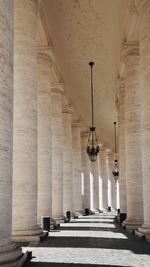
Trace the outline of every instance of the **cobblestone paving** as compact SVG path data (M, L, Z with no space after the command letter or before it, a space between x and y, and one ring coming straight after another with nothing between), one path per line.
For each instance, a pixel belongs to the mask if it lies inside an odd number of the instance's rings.
M28 247L24 247L24 250L32 250L33 254L33 258L31 262L23 266L26 267L83 267L114 266L119 267L123 266L134 267L150 267L150 244L145 241L140 239L127 231L115 225L114 220L115 216L111 213L107 213L103 214L83 217L83 216L78 219L72 219L70 223L61 224L60 230L50 231L48 238L36 246Z

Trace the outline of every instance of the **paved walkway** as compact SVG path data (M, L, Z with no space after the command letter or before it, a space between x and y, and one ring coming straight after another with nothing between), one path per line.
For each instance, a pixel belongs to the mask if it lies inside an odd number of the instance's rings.
M51 231L47 239L36 246L24 248L25 249L32 250L34 259L30 262L23 267L82 267L115 266L119 267L123 266L138 267L150 267L150 244L143 240L142 240L119 227L114 224L114 215L111 213L97 215L80 217L79 219L72 219L70 223L61 224L60 230Z

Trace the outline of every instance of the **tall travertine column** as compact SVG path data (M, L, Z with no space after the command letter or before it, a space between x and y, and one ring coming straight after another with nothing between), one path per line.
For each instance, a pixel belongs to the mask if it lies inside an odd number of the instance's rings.
M141 113L141 122L142 128L141 126L142 142L142 159L143 181L143 196L144 218L144 223L139 230L145 234L146 239L150 241L150 133L150 92L149 88L150 84L150 14L150 0L136 1L139 12L139 25L140 57L140 91Z
M64 92L63 88L63 84L59 83L58 84L56 83L57 84L52 84L51 89L51 123L52 145L52 217L57 220L62 219L63 217L63 137L62 116L62 93Z
M63 127L62 131L63 135L63 212L65 216L66 211L72 211L73 202L72 199L72 179L73 175L72 162L72 110L71 106L65 106L64 108L63 106L62 117Z
M90 170L93 180L93 189L92 187L93 191L92 208L93 211L98 211L99 209L99 167L98 160L94 162L90 162Z
M118 99L118 117L119 143L119 176L120 194L120 217L125 217L126 215L127 210L126 203L126 168L125 161L126 163L125 152L125 80L124 78L120 78L118 81L117 87ZM127 157L128 159L128 154Z
M81 181L81 146L80 127L80 123L78 122L73 122L72 125L72 148L73 154L72 158L73 170L73 207L73 212L81 212L82 210L82 200Z
M82 165L83 183L84 184L83 201L83 209L88 208L90 209L91 207L91 203L90 198L91 194L90 185L90 164L88 156L86 151L88 139L89 134L88 132L84 132L82 133L81 134L81 149Z
M124 223L126 227L131 229L135 229L142 224L143 218L142 192L142 167L141 160L142 162L141 151L141 119L140 100L140 96L139 65L139 50L138 45L125 43L123 47L123 55L125 66L125 139L126 161L126 182L127 204L127 218Z
M108 207L112 208L112 204L113 190L113 186L114 180L113 182L112 177L113 161L113 153L111 149L106 149L106 169L108 181L108 188L107 193L108 203Z
M1 4L0 13L0 55L1 53L0 62L0 97L1 101L0 108L0 165L0 228L0 266L16 266L16 264L21 255L21 250L16 244L12 242L12 168L13 134L13 2L10 0L3 0L0 4Z
M100 175L99 178L99 207L100 211L106 210L107 208L108 203L107 194L107 186L108 182L106 170L106 154L105 147L102 145L100 145L99 162Z
M51 148L51 127L50 92L50 71L51 65L50 48L46 48L38 49L38 93L37 97L38 101L38 223L41 223L41 216L50 216L51 218L52 212L52 183Z
M36 72L37 64L36 33L37 23L37 7L38 9L37 1L33 0L15 0L14 3L15 12L14 21L14 136L13 143L14 143L13 166L13 235L15 240L22 241L38 240L42 230L37 226L37 70Z

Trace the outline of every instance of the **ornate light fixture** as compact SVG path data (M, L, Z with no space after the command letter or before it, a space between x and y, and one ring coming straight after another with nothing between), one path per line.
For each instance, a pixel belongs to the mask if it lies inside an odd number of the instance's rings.
M114 122L114 130L115 144L115 154L114 167L112 173L114 177L116 183L116 181L117 181L119 177L119 173L118 162L117 158L116 143L116 122Z
M94 114L93 105L94 107L93 102L93 74L92 69L93 71L92 67L93 69L94 62L89 62L89 64L91 68L91 101L92 117L92 126L90 128L88 140L87 149L87 153L89 157L90 161L94 162L95 161L97 160L97 157L100 150L99 148L98 141L96 134L96 127L94 125Z

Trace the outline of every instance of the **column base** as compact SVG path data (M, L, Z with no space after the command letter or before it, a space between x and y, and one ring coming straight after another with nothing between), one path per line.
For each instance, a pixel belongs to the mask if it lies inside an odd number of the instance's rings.
M121 227L122 223L126 220L127 217L127 214L125 213L119 213L117 216L117 221Z
M138 221L140 222L135 221L137 222L133 221L126 219L127 220L123 221L122 226L123 226L127 229L130 230L137 230L142 224L142 222Z
M1 245L0 248L0 266L5 267L15 267L20 266L24 263L25 259L23 261L24 254L22 253L22 249L16 244L14 242L10 242L9 244L2 247Z
M53 218L56 222L57 225L64 222L64 216L63 215L59 217L53 217Z
M143 234L145 238L149 243L150 241L150 225L148 225L142 224L144 225L140 225L142 226L138 228L138 232L142 234L142 236Z
M82 216L83 215L83 211L81 210L77 210L73 212L72 215L74 217Z
M31 229L13 229L12 233L12 237L13 241L18 242L36 242L40 241L40 240L44 235L42 228L37 225L35 226Z

